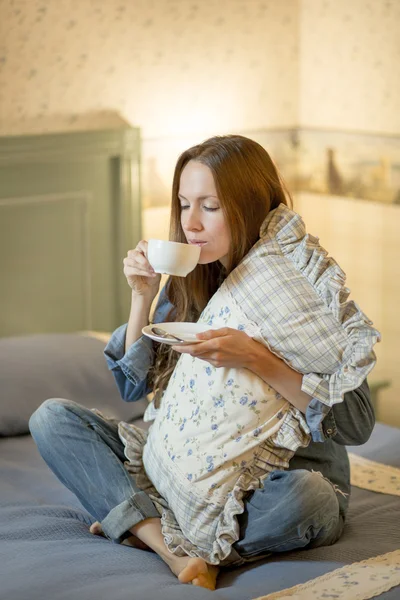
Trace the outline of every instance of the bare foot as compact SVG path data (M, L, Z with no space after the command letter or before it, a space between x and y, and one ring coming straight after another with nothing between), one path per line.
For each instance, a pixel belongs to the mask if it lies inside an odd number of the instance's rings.
M151 549L143 542L134 535L133 534L124 540L123 540L122 544L126 545L142 550L151 551ZM105 537L100 523L97 521L90 526L90 533L101 536Z
M164 558L171 569L181 583L191 583L196 586L203 587L212 590L216 590L216 582L219 570L218 566L211 565L207 563L201 558L179 557L175 557L168 559Z
M100 523L97 521L91 525L89 530L91 534L96 535L104 536L105 537Z
M216 581L219 569L217 566L206 564L206 561L200 558L193 558L187 556L180 557L169 551L162 532L161 521L159 517L155 518L151 517L143 520L130 529L131 533L139 538L142 542L147 544L150 548L160 556L178 578L181 583L189 583L212 590L216 589Z

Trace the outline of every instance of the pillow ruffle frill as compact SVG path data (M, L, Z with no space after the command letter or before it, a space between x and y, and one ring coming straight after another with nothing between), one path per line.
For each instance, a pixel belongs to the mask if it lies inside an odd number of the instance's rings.
M282 203L278 208L270 212L260 230L260 238L236 269L230 274L225 283L234 300L247 317L254 322L264 343L276 354L296 370L303 374L302 390L328 406L343 401L344 394L359 387L375 365L376 357L372 347L380 340L380 334L372 325L371 321L354 301L347 301L350 291L345 285L345 274L333 258L329 257L317 238L307 233L302 218Z

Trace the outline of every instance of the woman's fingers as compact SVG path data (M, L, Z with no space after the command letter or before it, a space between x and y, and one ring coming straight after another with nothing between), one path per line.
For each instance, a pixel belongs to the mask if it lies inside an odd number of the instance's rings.
M195 344L197 345L173 346L171 347L181 354L189 354L194 357L209 363L215 367L223 366L223 360L220 354L210 349L206 349L200 350L198 346L203 344Z
M140 258L127 257L123 259L123 263L125 268L130 268L137 269L144 272L148 276L154 273L154 270L149 263L146 258L141 255L140 254Z
M223 337L237 333L236 332L236 330L226 327L222 327L224 328L214 329L210 329L206 331L196 334L196 337L200 340L211 340L211 339Z
M148 244L146 240L142 240L137 244L136 248L128 251L128 257L132 257L136 255L141 255L147 258L147 250Z
M144 277L154 277L155 275L154 269L151 266L147 260L148 259L135 249L128 252L128 256L123 259L124 273L126 277L133 277L137 276Z
M187 344L179 346L173 346L173 349L181 353L189 354L195 357L199 357L210 352L215 351L215 348L213 344L210 345L208 342L203 342L196 344Z
M152 269L152 268L149 262L146 257L142 253L137 250L133 250L135 251L129 251L127 256L124 260L124 264L126 263L125 262L133 266L137 264Z
M189 354L193 357L206 361L216 367L238 368L247 366L246 356L250 356L256 343L246 332L228 328L222 328L218 330L211 330L197 335L198 340L202 339L201 343L178 346L173 346L173 349L182 354Z
M147 241L141 240L137 245L135 249L132 249L127 252L127 256L123 260L123 271L129 285L136 294L143 295L151 294L154 299L160 284L161 275L155 273L147 258Z
M154 270L149 264L141 263L125 258L123 262L125 268L131 268L146 271L150 273L154 273Z
M125 276L130 277L134 276L147 277L156 277L157 274L146 270L135 267L131 267L127 266L129 267L124 267L124 272Z
M133 249L135 250L129 250L127 254L127 258L140 261L147 261L147 259L145 253L144 253L137 248Z

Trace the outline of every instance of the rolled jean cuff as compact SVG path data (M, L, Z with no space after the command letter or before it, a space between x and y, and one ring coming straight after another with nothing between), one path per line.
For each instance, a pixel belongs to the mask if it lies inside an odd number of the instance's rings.
M271 556L273 552L266 552L252 555L248 556L244 556L240 555L237 551L232 548L232 552L228 558L224 560L226 561L230 560L225 565L221 563L222 566L225 566L235 568L254 562L262 560ZM235 552L236 556L232 553Z
M220 562L219 566L222 567L241 566L242 563L243 565L243 560L237 551L232 547L230 553L225 559Z
M113 508L101 522L102 529L107 538L116 542L120 542L126 537L124 534L135 525L147 518L160 518L160 515L155 506L149 497L145 492L141 491L134 494L127 500Z

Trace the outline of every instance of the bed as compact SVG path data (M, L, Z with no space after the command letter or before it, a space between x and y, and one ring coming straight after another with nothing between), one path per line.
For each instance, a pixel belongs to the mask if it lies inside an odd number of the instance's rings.
M400 495L384 494L353 487L346 529L341 539L335 546L276 555L235 570L222 571L216 592L180 584L157 555L113 543L104 538L90 535L89 527L93 520L73 495L61 485L42 460L27 429L28 416L47 397L67 397L97 408L115 417L140 422L146 402L126 404L118 397L112 376L107 370L102 354L104 342L88 335L76 334L50 334L45 335L0 339L0 598L6 600L35 600L41 598L56 600L96 600L104 598L112 600L153 600L160 597L166 600L179 599L251 600L302 583L345 565L397 550L400 546ZM400 469L400 430L378 423L371 437L365 446L349 449L352 453ZM396 586L380 596L383 600L394 600L400 598L400 587Z

